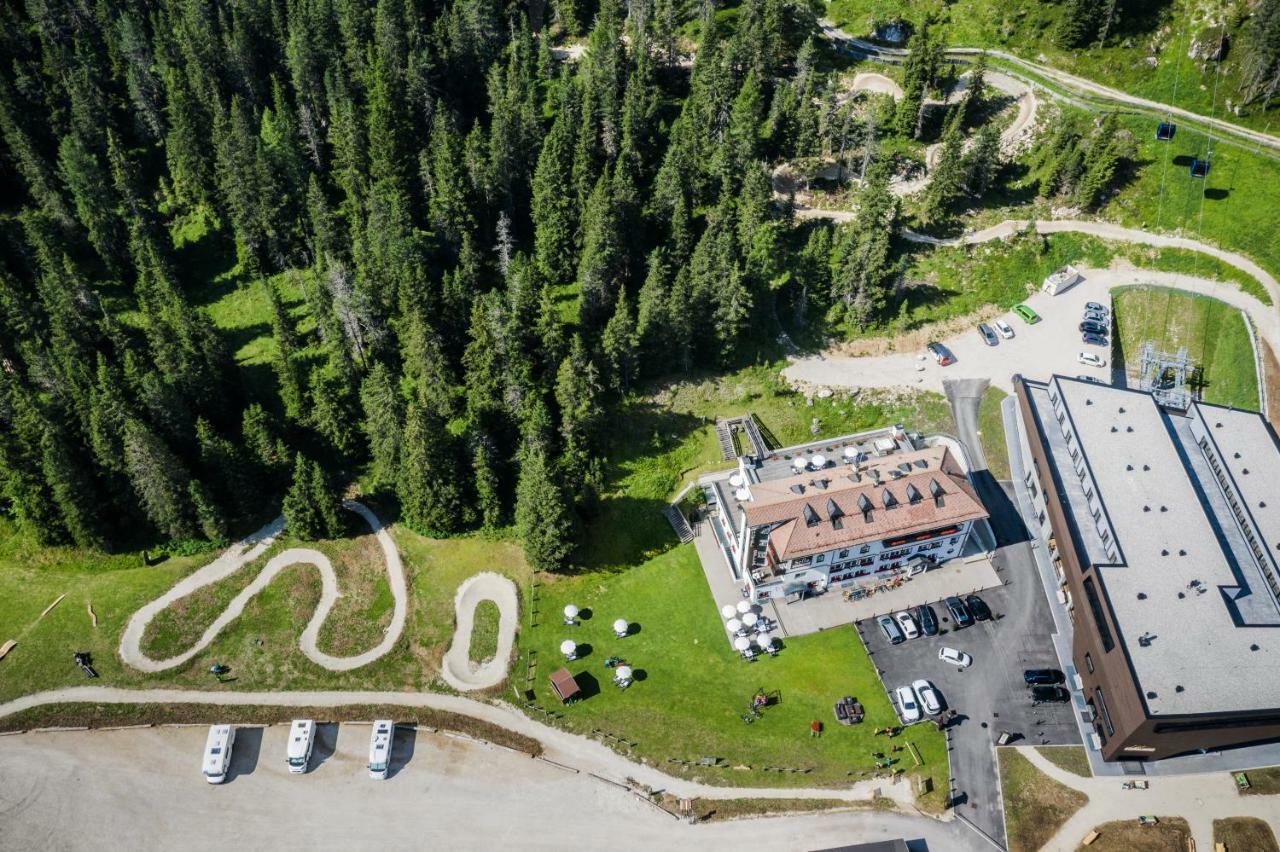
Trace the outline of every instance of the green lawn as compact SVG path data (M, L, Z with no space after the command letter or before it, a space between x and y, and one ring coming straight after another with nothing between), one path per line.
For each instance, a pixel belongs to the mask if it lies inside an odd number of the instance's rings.
M477 605L474 612L474 618L468 659L479 664L487 663L495 657L498 646L498 630L500 619L500 612L496 603L489 600L482 600Z
M1139 286L1120 288L1114 291L1113 301L1117 326L1117 344L1130 375L1136 375L1141 344L1152 340L1158 349L1171 352L1185 346L1190 356L1203 369L1203 397L1208 402L1257 411L1259 400L1254 356L1244 319L1240 311L1218 300L1165 288Z
M788 639L780 655L747 664L729 645L693 546L683 545L626 572L548 579L537 592L538 620L523 638L522 651L536 654L535 694L542 707L560 707L548 684L548 674L565 664L558 645L572 637L586 653L568 667L588 697L564 708L560 724L576 732L604 731L635 742L631 754L672 772L696 776L713 783L782 786L842 785L874 773L872 753L891 743L873 734L874 728L897 724L895 713L855 631L849 627ZM937 808L948 784L944 738L930 726L909 727L893 744L915 743L925 763L919 772L931 779L933 791L924 804ZM834 719L832 703L846 694L861 700L868 714L862 725L842 727ZM603 660L616 654L635 669L636 682L625 691L615 687ZM741 718L758 688L777 695L777 703L763 710L763 717L747 725ZM576 628L565 627L557 615L568 602L591 612ZM686 768L667 759L695 762L702 757L721 757L724 769ZM632 636L616 639L611 624L621 617L634 626ZM809 724L819 719L826 728L820 738L810 738ZM914 761L905 750L898 766L914 772ZM808 769L807 773L764 771L765 767Z
M1042 756L1059 767L1078 776L1087 778L1093 776L1088 759L1083 747L1073 746L1048 746L1046 747L1037 747L1037 752Z
M1033 765L1014 748L998 748L1000 779L1010 852L1034 852L1042 847L1071 816L1088 802L1088 796L1052 780Z
M981 401L979 411L979 423L980 437L989 472L996 480L1008 480L1011 474L1001 406L1003 401L1008 395L997 388L988 387Z

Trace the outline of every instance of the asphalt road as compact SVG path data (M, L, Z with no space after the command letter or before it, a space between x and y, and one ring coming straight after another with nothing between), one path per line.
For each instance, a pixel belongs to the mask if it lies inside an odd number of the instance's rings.
M656 849L742 850L744 846L772 850L827 848L902 837L916 850L975 852L990 848L963 824L888 812L845 812L688 826L619 787L503 750L426 732L398 731L389 780L373 781L364 770L370 727L347 724L322 728L310 772L290 776L284 763L286 726L242 730L238 735L230 781L220 786L207 785L199 773L205 728L33 734L0 738L0 850L188 849L192 850L469 849Z

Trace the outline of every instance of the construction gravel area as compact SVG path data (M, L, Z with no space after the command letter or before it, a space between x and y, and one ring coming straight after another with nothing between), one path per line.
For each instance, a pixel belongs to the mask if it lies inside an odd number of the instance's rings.
M350 723L321 727L309 772L290 776L285 765L286 726L239 729L228 782L219 786L207 785L199 771L206 730L202 727L34 734L0 737L0 850L56 849L179 848L190 850L415 848L420 849L553 849L580 848L741 850L745 837L754 848L774 850L824 848L900 837L919 842L910 848L981 850L985 842L962 824L883 812L851 811L689 826L618 786L498 748L438 734L400 729L396 737L389 779L370 780L365 767L370 727Z

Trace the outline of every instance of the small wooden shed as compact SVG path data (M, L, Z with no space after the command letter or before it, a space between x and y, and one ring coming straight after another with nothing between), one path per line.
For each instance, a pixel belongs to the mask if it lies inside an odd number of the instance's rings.
M550 674L550 682L553 690L564 704L569 704L578 699L581 691L573 675L564 667Z

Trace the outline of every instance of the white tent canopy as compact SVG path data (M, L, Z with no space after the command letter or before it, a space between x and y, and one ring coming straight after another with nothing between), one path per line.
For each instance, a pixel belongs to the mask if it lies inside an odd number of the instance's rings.
M569 619L575 618L579 613L579 608L573 604L569 604L564 607L564 616Z
M726 604L721 607L721 613L723 618L728 619L733 618L737 612L733 604Z
M613 627L616 633L624 633L628 631L629 625L625 619L619 619L614 622Z
M743 622L737 618L731 618L727 623L727 629L731 632L735 633L741 630L743 626Z
M633 672L631 667L623 665L616 668L615 671L615 680L621 681L633 679Z
M734 641L734 647L739 651L746 651L750 646L750 640L745 637L737 637Z
M572 640L566 639L561 643L560 648L561 653L567 655L575 653L576 649L576 643Z
M756 624L759 618L759 616L754 612L750 611L742 615L742 623L746 626L750 627Z
M737 603L737 611L744 614L753 610L753 604L748 601L744 600Z

